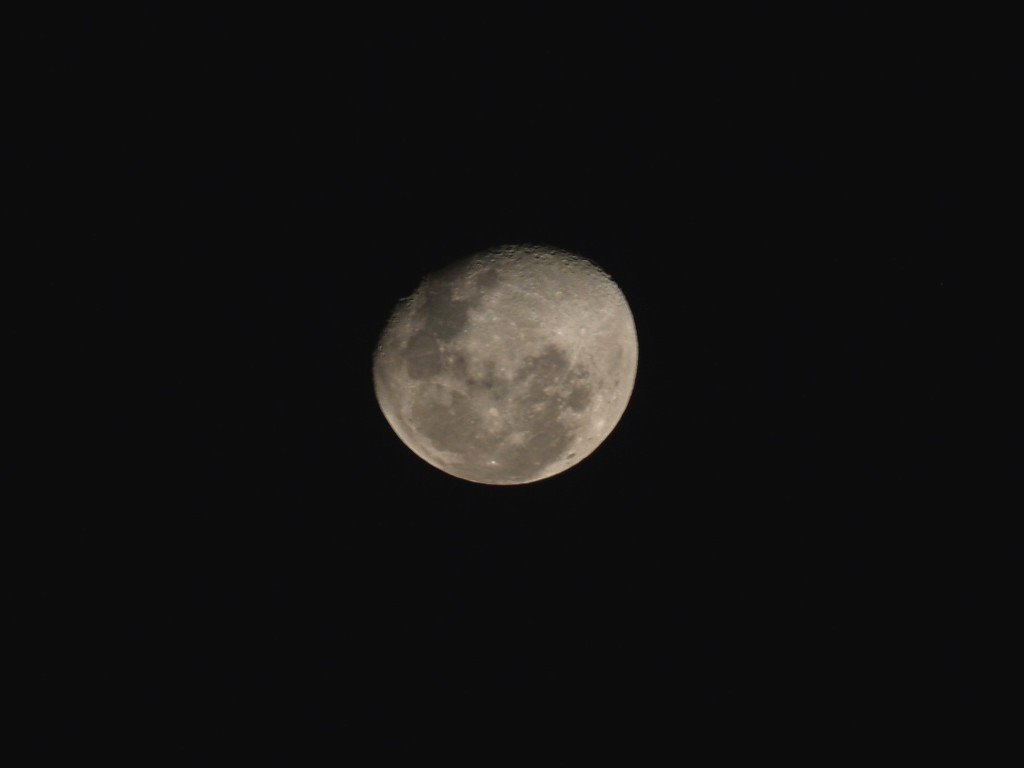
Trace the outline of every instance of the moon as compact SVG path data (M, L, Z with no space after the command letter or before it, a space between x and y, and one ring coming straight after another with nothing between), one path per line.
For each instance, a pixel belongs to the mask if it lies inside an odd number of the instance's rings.
M373 374L376 397L385 418L406 446L428 463L453 476L478 483L504 485L531 483L561 473L586 458L607 438L622 417L634 387L639 356L635 321L624 295L610 277L590 261L560 249L517 244L484 251L425 277L413 295L397 303L374 354Z

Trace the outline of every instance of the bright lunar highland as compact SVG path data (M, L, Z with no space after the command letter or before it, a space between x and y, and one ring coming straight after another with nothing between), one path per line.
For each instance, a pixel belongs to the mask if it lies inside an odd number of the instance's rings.
M480 483L504 485L530 483L560 473L587 457L613 430L627 406L636 378L638 351L636 329L628 303L616 284L592 262L558 249L535 246L503 246L471 257L426 277L412 296L399 302L382 335L374 357L373 372L376 396L385 417L403 442L423 460L453 476Z

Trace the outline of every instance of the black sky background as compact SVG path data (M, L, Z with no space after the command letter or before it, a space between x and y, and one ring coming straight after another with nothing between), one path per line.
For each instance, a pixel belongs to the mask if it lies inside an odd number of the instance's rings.
M212 759L254 754L286 762L469 753L482 765L519 751L557 761L587 749L705 754L805 754L828 760L898 739L904 750L991 742L1019 721L1017 610L1020 584L1019 505L1020 441L1012 229L1020 193L1001 192L1019 158L1011 109L974 51L976 30L956 17L874 15L836 3L824 11L724 9L669 17L630 10L563 16L515 5L456 15L394 8L376 12L78 15L23 28L27 52L12 70L24 132L5 146L17 179L12 211L29 234L23 250L34 277L7 282L34 309L10 312L7 339L29 361L15 413L30 422L6 464L30 492L15 501L26 531L14 536L17 669L29 679L20 703L36 748ZM372 396L371 353L391 309L427 272L486 247L527 241L580 252L610 272L632 304L641 347L632 404L606 444L573 470L536 484L498 489L449 478L412 455L391 431Z

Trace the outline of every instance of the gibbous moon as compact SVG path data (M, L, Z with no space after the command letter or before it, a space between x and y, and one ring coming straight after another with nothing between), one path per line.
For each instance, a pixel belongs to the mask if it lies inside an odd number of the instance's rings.
M384 331L374 357L373 372L376 396L383 414L402 441L423 460L451 475L478 483L505 485L530 483L560 473L586 458L612 432L627 406L636 378L638 351L636 329L628 303L617 285L592 262L558 249L534 246L505 246L477 254L425 278L414 294L397 305Z

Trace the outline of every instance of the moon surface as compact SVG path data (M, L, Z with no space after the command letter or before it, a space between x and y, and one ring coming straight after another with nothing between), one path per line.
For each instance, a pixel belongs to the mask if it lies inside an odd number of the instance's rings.
M473 482L502 485L531 483L559 473L585 459L612 432L625 410L637 376L638 346L633 315L620 289L602 270L583 258L555 248L534 246L505 246L478 254L425 277L414 294L398 303L382 335L374 356L373 372L376 396L383 414L402 441L416 454L441 471Z

